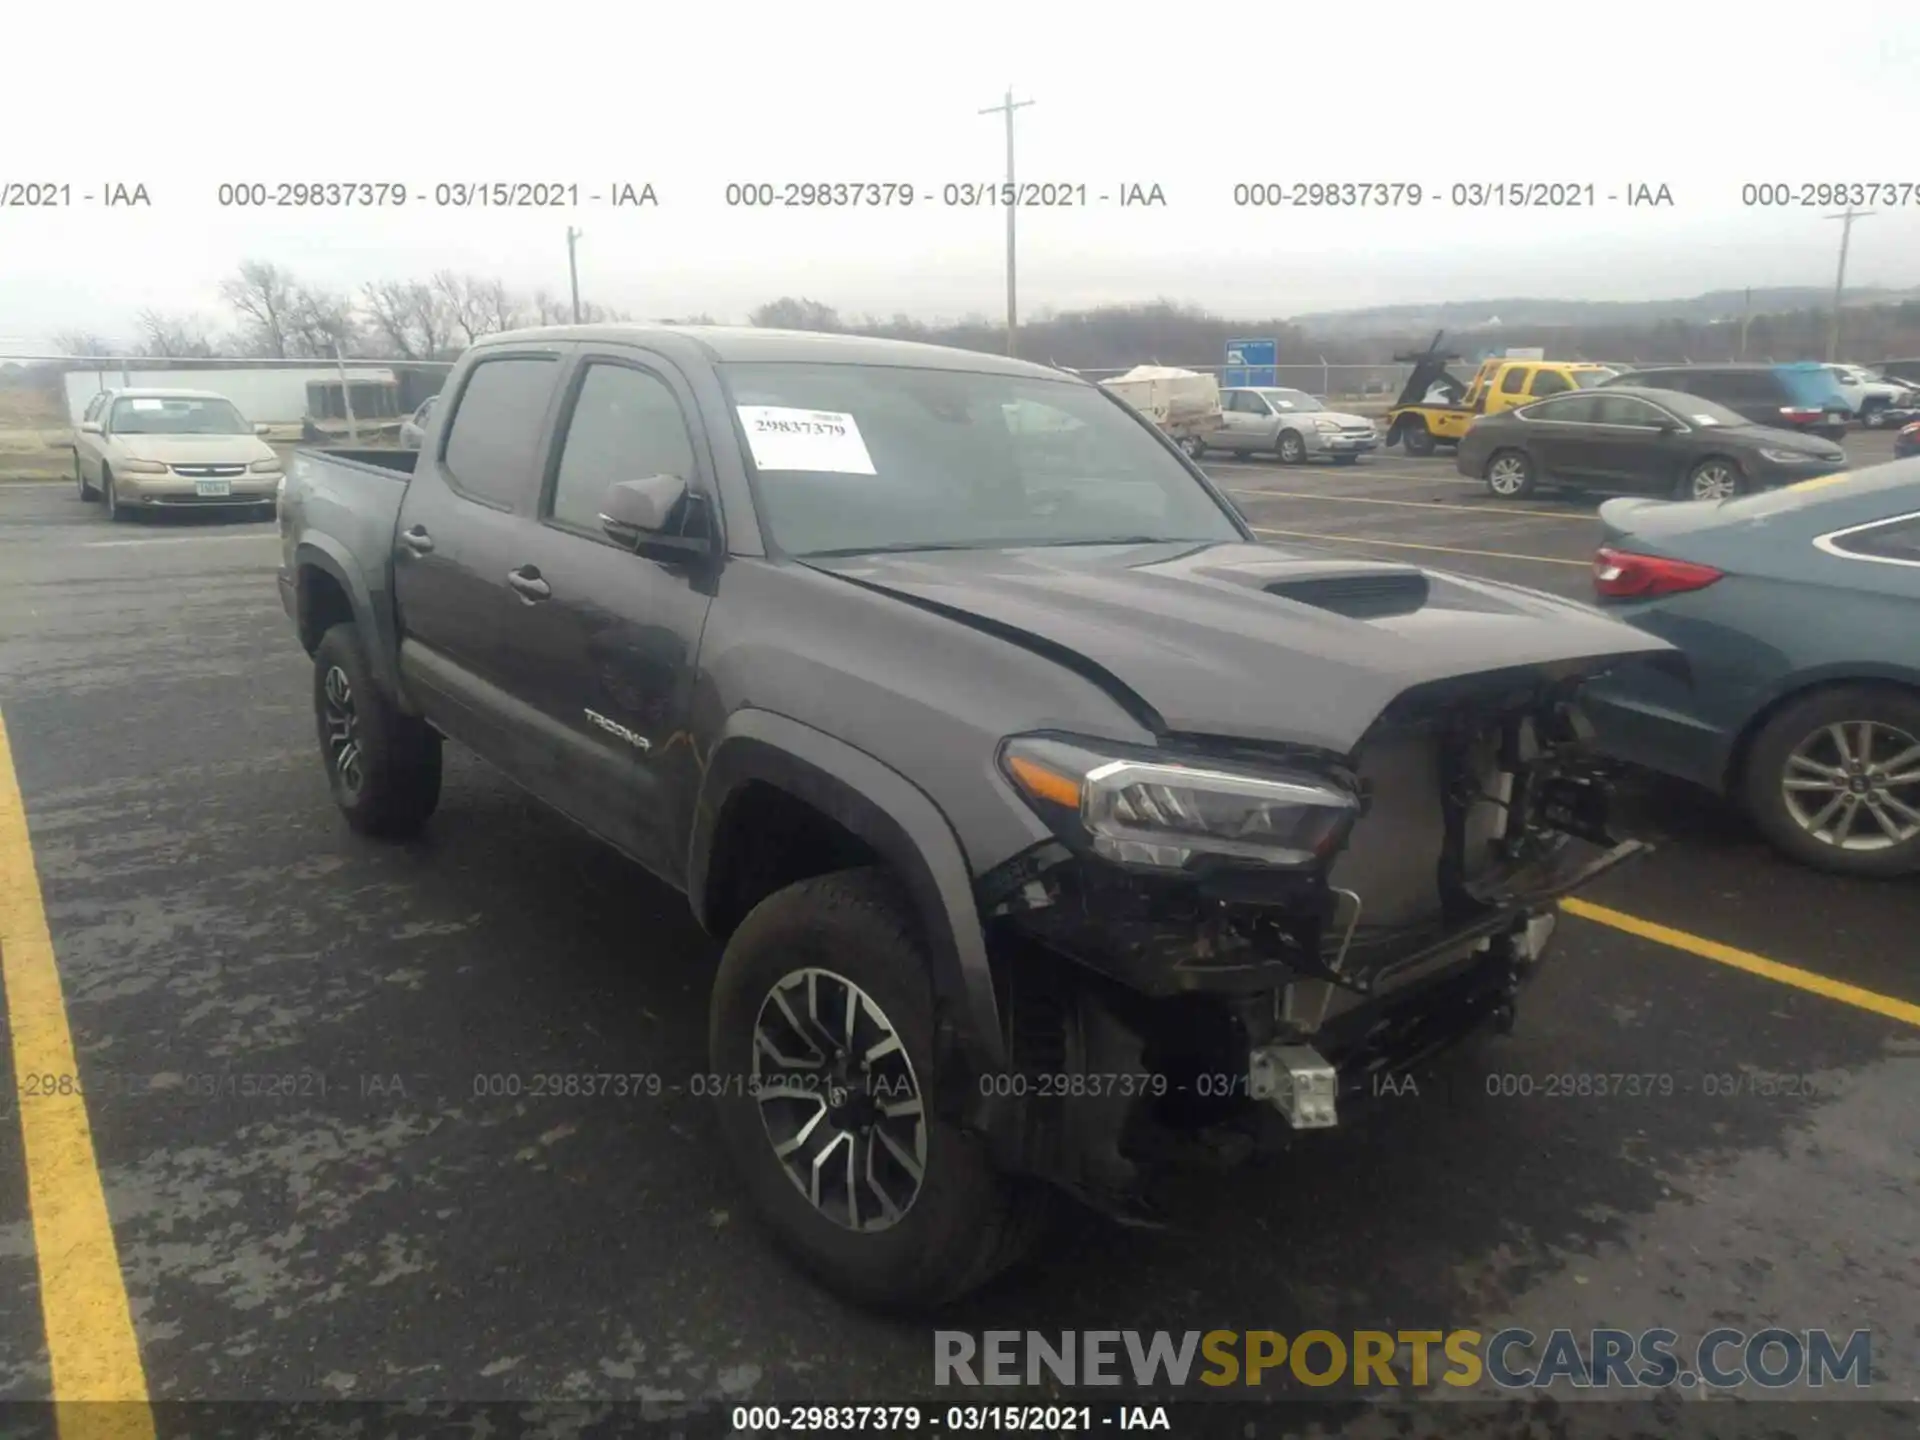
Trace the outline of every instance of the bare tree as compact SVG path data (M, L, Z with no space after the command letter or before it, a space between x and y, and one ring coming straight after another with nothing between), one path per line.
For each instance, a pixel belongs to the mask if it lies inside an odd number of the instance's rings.
M532 301L536 324L544 326L571 323L572 309L569 301L556 298L544 290L538 290L533 294Z
M115 348L109 341L92 332L63 332L52 337L54 348L64 355L79 357L105 357L115 354Z
M522 305L498 279L489 280L441 270L431 283L446 307L453 325L457 327L469 345L483 336L517 328L522 322Z
M450 348L458 320L456 308L442 289L427 281L387 281L367 284L363 289L364 304L374 327L387 346L403 358L422 360L437 358Z
M752 310L749 316L750 323L756 327L796 330L840 332L848 328L834 308L813 300L793 297L783 297Z
M155 358L180 358L211 357L217 353L206 322L198 316L169 316L147 308L139 314L138 324L141 337L136 353Z
M240 317L243 330L243 343L257 354L271 358L287 358L289 351L289 319L298 302L297 285L291 274L270 261L243 261L236 275L221 283L221 295Z

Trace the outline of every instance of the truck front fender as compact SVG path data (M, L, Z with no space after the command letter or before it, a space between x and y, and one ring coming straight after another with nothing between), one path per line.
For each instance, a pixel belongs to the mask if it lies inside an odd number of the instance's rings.
M927 795L905 777L868 754L801 722L761 709L742 709L731 715L707 759L693 824L688 865L688 892L697 915L711 929L717 895L711 882L716 831L730 798L750 782L766 783L815 808L863 841L903 882L924 923L938 1027L947 1032L941 1048L956 1051L975 1074L998 1073L1008 1066L982 925L966 856L948 820Z
M394 635L381 623L378 609L367 586L361 568L344 546L328 535L310 532L296 546L293 571L296 624L303 647L311 654L327 628L349 618L360 631L364 650L378 686L405 707L394 659ZM339 614L337 595L344 595L350 614Z

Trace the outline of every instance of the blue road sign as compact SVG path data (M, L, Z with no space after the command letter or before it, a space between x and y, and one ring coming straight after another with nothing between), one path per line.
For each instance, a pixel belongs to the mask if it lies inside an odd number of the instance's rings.
M1277 343L1274 339L1229 340L1226 347L1226 366L1223 383L1227 387L1262 386L1277 386Z

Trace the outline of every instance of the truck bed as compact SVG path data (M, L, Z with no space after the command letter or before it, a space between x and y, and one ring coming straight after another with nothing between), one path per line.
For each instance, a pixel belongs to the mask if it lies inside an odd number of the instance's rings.
M337 577L346 593L354 598L357 620L372 631L367 637L369 657L382 684L391 688L398 683L389 661L397 646L397 627L392 601L391 574L395 531L403 499L417 459L417 452L383 448L303 446L293 449L280 505L283 553L282 588L291 586L300 563L318 564Z

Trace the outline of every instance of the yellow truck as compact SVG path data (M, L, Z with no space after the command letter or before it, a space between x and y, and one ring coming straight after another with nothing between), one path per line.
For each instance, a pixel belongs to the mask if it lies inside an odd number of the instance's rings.
M1461 382L1445 368L1460 356L1440 353L1438 335L1425 353L1394 358L1415 363L1406 386L1387 416L1386 446L1400 443L1409 455L1430 455L1438 445L1456 445L1475 418L1532 402L1552 394L1595 387L1618 372L1598 363L1509 356L1484 360L1469 382Z

